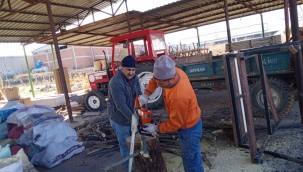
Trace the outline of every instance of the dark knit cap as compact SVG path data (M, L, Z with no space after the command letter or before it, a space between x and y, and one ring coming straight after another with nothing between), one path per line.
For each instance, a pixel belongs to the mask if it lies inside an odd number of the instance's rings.
M136 60L132 57L134 56L129 56L131 55L124 57L122 61L122 67L127 67L136 68Z

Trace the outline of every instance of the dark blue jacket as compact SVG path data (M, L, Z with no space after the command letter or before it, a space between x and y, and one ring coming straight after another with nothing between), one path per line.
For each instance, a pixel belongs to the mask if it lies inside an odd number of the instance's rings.
M109 83L108 96L107 107L109 115L109 118L113 121L121 125L131 125L131 117L134 112L135 98L140 95L142 94L142 92L140 88L139 79L137 75L136 75L130 80L127 79L124 74L120 71L118 71L116 75L111 79Z

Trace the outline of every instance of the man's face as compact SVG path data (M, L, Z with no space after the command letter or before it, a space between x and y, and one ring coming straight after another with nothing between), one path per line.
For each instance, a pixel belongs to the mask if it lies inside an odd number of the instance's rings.
M122 69L121 70L128 80L132 79L133 78L135 74L136 68L128 67L122 67Z
M171 81L173 78L172 79L162 80L161 80L154 78L158 86L162 88L169 88L171 85Z

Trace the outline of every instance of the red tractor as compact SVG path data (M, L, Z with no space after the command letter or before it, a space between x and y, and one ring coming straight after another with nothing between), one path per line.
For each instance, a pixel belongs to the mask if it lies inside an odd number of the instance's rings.
M89 82L91 87L91 91L87 94L86 99L86 107L91 111L99 111L103 110L106 106L106 99L108 92L108 84L111 77L115 75L120 66L120 60L127 55L131 55L136 58L137 64L137 68L136 72L140 79L140 83L142 91L143 91L149 81L153 76L152 72L153 70L153 65L156 59L162 55L168 55L168 51L166 45L164 37L164 32L155 30L142 30L131 33L126 34L111 38L110 41L112 44L112 56L111 60L107 60L105 56L107 66L106 70L93 73L88 75ZM160 87L149 97L148 108L155 108L161 105L163 101L162 94L162 90ZM116 52L119 48L120 52ZM125 51L123 55L123 50Z

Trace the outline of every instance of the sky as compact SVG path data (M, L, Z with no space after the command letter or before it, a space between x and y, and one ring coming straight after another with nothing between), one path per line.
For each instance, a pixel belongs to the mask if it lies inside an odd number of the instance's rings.
M255 32L261 32L261 21L259 13L258 15L254 15L237 19L230 20L231 35L233 36ZM213 39L219 39L226 38L226 22L221 22L215 24L199 27L199 33L201 42ZM266 13L263 13L263 20L265 27L265 31L275 31L277 30L282 32L285 30L284 21L284 14L283 10L278 10ZM166 42L169 44L177 44L182 43L189 44L193 42L197 42L197 34L196 29L190 29L181 31L165 35ZM144 11L171 3L177 0L152 0L154 1L146 0L128 0L128 11L134 10L143 12ZM22 45L19 43L0 43L0 56L16 56L18 55L23 56L24 54ZM45 44L31 44L25 46L26 52L28 56L32 55L32 51L44 45ZM303 26L303 12L302 5L298 7L299 26ZM103 13L100 13L95 15L95 20L100 20L109 16ZM123 4L119 10L117 14L123 13L126 11L125 4ZM83 24L88 23L93 21L89 18L83 22ZM114 6L114 10L118 8L119 3ZM109 8L104 10L110 13L111 9Z

